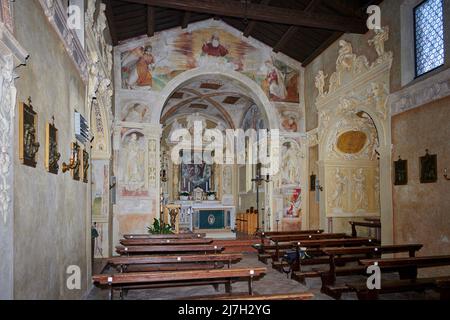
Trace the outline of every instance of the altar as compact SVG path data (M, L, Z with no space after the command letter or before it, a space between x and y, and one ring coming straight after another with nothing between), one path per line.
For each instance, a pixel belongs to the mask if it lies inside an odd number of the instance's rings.
M236 239L235 227L236 215L236 208L233 206L224 205L219 201L203 201L199 202L191 201L180 201L177 204L181 205L179 225L183 229L187 229L192 232L205 233L208 238L219 239Z

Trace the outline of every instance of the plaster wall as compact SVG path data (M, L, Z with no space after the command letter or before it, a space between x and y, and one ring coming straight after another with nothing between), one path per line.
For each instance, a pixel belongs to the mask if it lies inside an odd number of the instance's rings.
M89 185L73 180L69 173L54 175L47 172L44 165L45 127L54 115L59 139L60 165L70 157L70 143L74 141L73 114L75 109L88 118L85 102L85 86L59 38L49 23L38 1L20 0L14 2L15 8L15 22L16 38L31 55L27 65L19 70L17 83L18 101L26 101L31 95L33 107L38 114L38 140L41 146L37 156L37 167L33 168L21 165L17 153L14 159L14 226L15 232L14 255L14 299L75 299L82 298L88 288L88 266L90 261L87 242L90 237L89 228L90 222L87 215L89 203ZM68 290L66 286L67 268L71 265L79 266L81 270L81 290ZM14 145L18 146L18 126L16 126ZM16 122L18 117L16 109Z
M450 167L450 127L448 121L450 117L450 98L448 97L392 117L393 160L399 157L408 161L408 184L404 186L393 186L394 204L394 221L395 243L423 243L425 247L421 250L420 255L429 255L450 254L449 240L450 236L450 200L449 195L450 181L446 181L443 176L443 169ZM425 155L426 149L429 149L430 154L437 154L438 182L429 184L420 184L419 158Z

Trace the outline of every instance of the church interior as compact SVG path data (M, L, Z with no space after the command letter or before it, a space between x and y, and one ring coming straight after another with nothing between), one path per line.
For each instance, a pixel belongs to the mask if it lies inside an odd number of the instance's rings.
M450 300L450 176L450 0L14 0L0 0L0 300L429 300Z

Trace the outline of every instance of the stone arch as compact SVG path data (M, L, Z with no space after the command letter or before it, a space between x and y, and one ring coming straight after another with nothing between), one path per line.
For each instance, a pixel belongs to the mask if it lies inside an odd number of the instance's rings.
M217 75L232 80L236 81L241 84L244 88L248 90L249 97L253 99L255 103L263 109L268 120L269 129L279 129L279 121L277 113L274 107L261 87L254 81L248 77L238 72L221 68L198 68L186 71L176 77L169 82L159 94L154 110L155 110L152 120L153 124L159 124L160 119L165 105L170 96L180 87L187 82L203 76L208 76Z

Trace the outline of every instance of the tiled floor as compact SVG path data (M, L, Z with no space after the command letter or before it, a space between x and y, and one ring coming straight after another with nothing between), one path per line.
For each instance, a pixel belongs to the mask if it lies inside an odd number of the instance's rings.
M240 263L234 265L234 268L245 267L267 267L267 273L262 279L254 282L254 292L260 294L292 293L307 292L312 292L315 296L315 300L331 300L329 296L320 293L321 279L308 279L306 286L289 279L284 275L275 270L269 265L265 265L258 261L257 256L253 254L247 254ZM162 289L153 289L129 291L126 300L165 300L180 299L188 297L223 294L224 292L224 286L220 285L220 292L216 292L212 286L183 287ZM383 295L380 299L394 299L399 300L411 299L416 300L433 299L437 299L438 295L433 292L428 292L424 293L408 293ZM108 299L108 291L94 288L87 299L94 300ZM232 288L234 293L247 293L248 287L246 282L234 283ZM366 279L363 276L338 278L340 282L353 282ZM342 295L342 300L351 300L356 299L356 295L352 293ZM388 275L389 279L396 276Z

